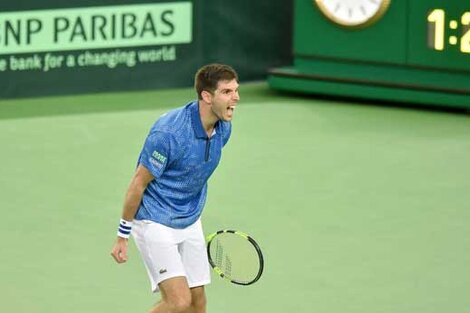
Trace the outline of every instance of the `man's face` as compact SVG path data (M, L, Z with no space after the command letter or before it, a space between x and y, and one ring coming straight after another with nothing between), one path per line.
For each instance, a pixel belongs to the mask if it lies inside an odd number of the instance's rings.
M231 121L233 117L233 113L235 108L237 104L240 99L238 91L239 85L235 79L228 81L229 80L219 81L217 88L212 95L212 102L211 109L214 115L220 120L227 121Z

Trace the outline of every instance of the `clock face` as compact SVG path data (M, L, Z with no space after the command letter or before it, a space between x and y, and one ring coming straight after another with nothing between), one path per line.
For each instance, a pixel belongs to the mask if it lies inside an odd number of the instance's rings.
M390 4L390 0L314 0L322 13L331 21L342 26L354 28L365 27L377 21L385 12Z

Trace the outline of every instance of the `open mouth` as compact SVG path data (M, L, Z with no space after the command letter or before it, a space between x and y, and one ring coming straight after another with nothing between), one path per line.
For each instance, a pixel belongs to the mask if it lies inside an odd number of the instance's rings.
M229 115L232 115L234 111L236 106L234 105L227 107L227 112L228 110Z

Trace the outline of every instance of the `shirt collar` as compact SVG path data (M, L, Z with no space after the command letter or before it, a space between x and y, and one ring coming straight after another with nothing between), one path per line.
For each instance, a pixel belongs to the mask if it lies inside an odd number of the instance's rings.
M194 130L197 138L208 138L207 134L202 124L199 108L199 102L196 100L191 103L189 107L191 112L192 124ZM215 132L216 127L217 129L218 123L216 123L213 134L217 133Z

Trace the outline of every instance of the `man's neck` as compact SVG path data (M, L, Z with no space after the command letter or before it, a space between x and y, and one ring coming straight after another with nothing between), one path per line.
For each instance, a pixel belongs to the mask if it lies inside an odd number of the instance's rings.
M199 100L199 111L202 124L202 125L208 136L210 138L213 132L216 123L217 123L218 119L212 112L210 109L210 105L209 105L202 100Z

